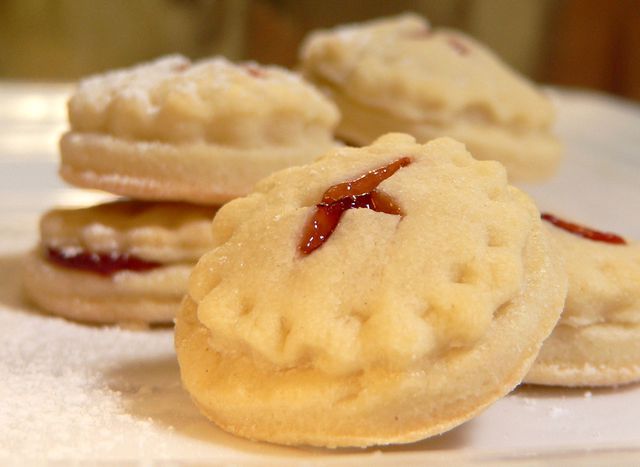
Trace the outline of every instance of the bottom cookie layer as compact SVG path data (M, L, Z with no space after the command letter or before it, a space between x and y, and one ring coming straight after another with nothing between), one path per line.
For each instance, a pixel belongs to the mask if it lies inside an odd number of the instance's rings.
M357 146L369 144L381 135L390 132L403 132L413 135L419 141L425 142L441 136L448 136L463 142L475 158L483 160L497 160L507 168L510 180L532 182L548 179L556 170L562 156L562 148L556 139L547 130L513 130L507 127L494 124L481 118L470 118L465 120L463 115L455 121L446 123L440 121L435 116L433 120L417 121L398 118L374 108L357 103L329 85L332 97L339 106L343 116L336 132L337 136Z
M603 323L580 327L559 324L552 334L546 341L534 365L525 379L526 383L545 385L574 386L611 386L628 383L640 380L640 324L625 324Z
M23 282L26 293L39 307L53 314L73 320L102 324L145 324L170 323L174 317L187 287L188 277L193 265L189 264L172 264L144 272L121 271L111 276L107 276L55 266L44 258L35 250L25 260L23 271Z
M311 140L303 144L288 146L247 149L200 143L180 145L157 142L133 142L101 134L68 132L61 140L61 176L70 183L80 187L95 188L142 200L178 200L209 205L221 204L250 192L257 181L275 171L291 166L309 162L335 145L334 141L323 139Z

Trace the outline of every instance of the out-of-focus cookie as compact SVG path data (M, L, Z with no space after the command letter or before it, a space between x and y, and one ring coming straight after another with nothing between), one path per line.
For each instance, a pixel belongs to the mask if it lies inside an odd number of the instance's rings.
M450 30L432 29L424 19L411 13L401 16L312 33L303 46L301 53L302 67L305 77L326 91L339 107L342 117L336 134L346 141L358 145L367 144L388 131L401 131L411 134L423 142L442 136L449 136L465 143L475 158L487 160L497 160L505 165L512 180L539 180L554 173L561 156L561 146L550 130L554 117L551 103L539 90L500 61L491 51L468 36Z
M50 211L41 220L41 239L39 247L27 257L24 269L24 287L31 299L42 308L54 314L80 321L100 323L167 323L173 320L183 296L186 292L189 273L198 259L211 245L210 223L217 208L178 203L161 203L130 201L117 201L88 208Z
M204 414L224 429L243 437L279 443L337 447L410 442L441 433L471 418L520 382L559 317L566 291L566 276L552 253L548 233L543 230L537 209L527 196L507 183L506 174L500 163L475 161L461 144L445 137L420 146L409 135L386 135L367 148L339 148L310 165L283 170L258 183L255 193L222 206L213 223L214 249L202 257L191 276L189 290L176 321L176 347L184 385Z
M193 63L179 55L124 70L111 72L83 80L69 102L70 129L61 140L61 176L69 182L82 187L96 188L139 199L186 201L205 204L218 204L248 193L257 180L281 168L309 162L333 145L332 133L339 117L335 106L313 87L291 72L274 66L265 67L252 63L235 65L220 57Z
M615 234L603 233L561 220L553 216L545 215L546 219L552 223L549 228L565 260L569 281L569 289L565 306L561 319L551 336L546 340L537 359L525 381L536 384L570 386L602 386L623 384L640 379L640 245L636 242L630 243Z

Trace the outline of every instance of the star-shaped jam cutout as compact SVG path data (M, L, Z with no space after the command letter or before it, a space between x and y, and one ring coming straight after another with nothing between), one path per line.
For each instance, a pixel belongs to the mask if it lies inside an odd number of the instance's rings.
M373 170L353 180L337 184L326 190L320 203L316 205L314 214L306 225L298 248L302 254L308 255L324 244L334 231L339 223L341 218L345 211L356 208L364 208L384 213L403 216L403 212L391 197L377 190L378 184L390 177L401 168L408 165L413 161L408 157L402 157L385 166Z

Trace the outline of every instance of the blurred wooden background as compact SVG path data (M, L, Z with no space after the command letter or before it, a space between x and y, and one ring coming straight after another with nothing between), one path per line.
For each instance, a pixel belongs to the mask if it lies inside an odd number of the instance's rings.
M362 2L349 2L342 0L0 0L0 79L23 80L74 80L83 75L129 65L164 54L178 52L195 58L221 53L233 59L254 59L261 62L291 66L295 64L299 43L308 30L408 11L416 11L428 17L434 25L459 28L485 42L515 68L537 81L597 89L640 101L640 0L369 0Z

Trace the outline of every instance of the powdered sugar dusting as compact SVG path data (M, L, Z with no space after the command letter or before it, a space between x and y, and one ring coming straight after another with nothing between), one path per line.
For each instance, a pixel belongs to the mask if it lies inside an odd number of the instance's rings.
M557 406L554 406L549 409L549 414L551 418L558 418L563 416L567 414L569 411L565 408Z
M222 141L226 145L235 138L247 145L249 133L255 132L260 146L271 133L274 119L279 120L278 127L289 128L288 134L303 134L303 130L309 131L312 138L315 130L321 129L326 138L330 138L331 128L338 124L338 112L334 105L315 88L301 79L297 74L276 66L265 66L252 62L235 64L220 56L193 62L181 56L170 56L133 67L94 76L82 81L68 104L70 126L74 132L107 134L128 140L178 142ZM236 131L240 120L243 127L242 132Z
M0 327L5 331L0 356L0 422L0 458L20 457L58 459L113 457L113 449L126 443L124 428L133 426L139 435L137 443L141 446L157 437L150 421L130 415L123 405L120 391L109 388L105 375L113 361L172 354L171 331L158 331L150 334L116 329L88 327L54 318L0 310Z
M118 94L122 97L138 101L150 106L148 90L184 69L190 63L187 58L177 55L171 55L151 62L138 65L130 69L113 71L100 75L90 77L80 82L76 94L81 97L82 104L91 107L97 111L103 111L113 98ZM74 109L76 103L73 99L70 103L70 112Z
M324 103L319 93L301 79L299 75L276 66L264 66L252 61L237 65L222 57L217 57L192 63L187 58L177 55L172 55L125 69L113 71L90 77L80 82L76 92L70 102L70 111L88 107L97 112L104 112L118 100L130 100L145 108L149 114L159 111L158 104L164 104L166 94L173 92L194 100L211 98L210 94L212 90L227 91L233 86L239 86L258 94L267 93L274 87L294 84L298 87L288 90L306 97L308 101ZM228 99L232 96L218 96L220 100ZM215 107L215 102L210 103Z

